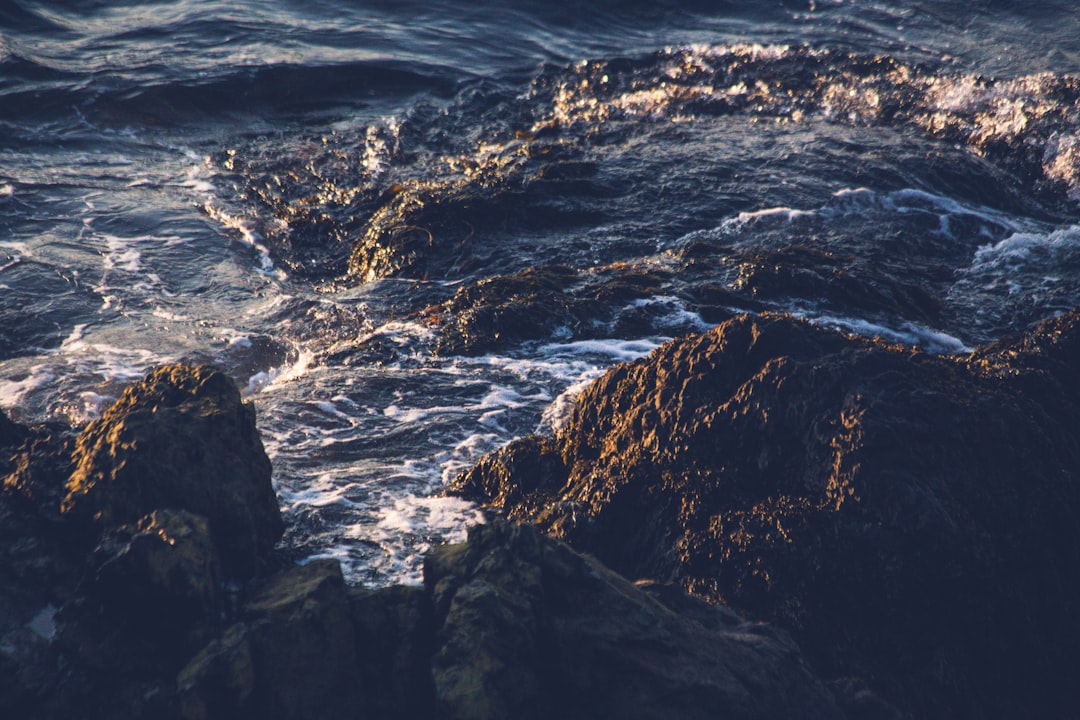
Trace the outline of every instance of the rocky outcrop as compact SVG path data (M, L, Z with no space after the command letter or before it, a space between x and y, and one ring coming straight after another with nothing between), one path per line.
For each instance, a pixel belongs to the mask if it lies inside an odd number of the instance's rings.
M0 422L0 469L2 473L0 557L0 636L0 667L4 667L0 709L18 716L64 716L74 707L93 707L92 717L133 716L169 709L146 700L168 698L172 680L163 680L221 631L230 602L227 580L251 578L265 563L284 526L270 480L270 466L257 433L253 407L243 403L231 379L209 367L166 366L130 387L103 416L80 431L54 425L23 427L5 417Z
M4 717L156 718L160 720L371 718L540 718L556 713L569 718L627 717L841 718L850 696L817 680L788 634L693 600L673 588L641 588L529 526L494 525L475 528L465 544L438 549L427 560L424 587L348 588L336 560L325 559L272 572L266 556L279 528L261 499L272 493L252 414L229 379L212 369L171 366L154 371L83 431L25 427L0 416L4 480L0 506L0 709ZM220 524L236 520L240 534Z
M1080 435L1080 312L1073 311L1021 337L981 349L968 356L936 357L907 348L840 335L784 316L741 316L707 333L673 341L643 360L615 367L581 394L573 419L555 439L524 438L488 457L456 481L459 493L491 503L513 518L532 521L627 575L680 583L698 595L790 630L817 670L832 678L864 677L872 689L921 718L1065 717L1080 704L1074 680L1080 668L1071 651L1080 639L1080 610L1073 588L1080 586Z
M595 165L575 159L579 152L559 143L538 142L509 145L500 152L459 159L460 173L428 180L408 179L387 189L363 225L355 233L347 268L350 277L361 282L390 277L460 277L497 263L506 233L534 226L568 228L599 220L601 214L587 207L582 198L610 195L615 191L589 177L596 173Z
M282 535L284 527L270 480L271 468L255 426L254 406L243 402L234 383L222 373L207 367L165 366L124 391L119 400L79 435L73 458L76 467L67 482L61 508L64 513L92 520L101 528L135 521L158 508L183 509L207 517L227 573L242 577L253 576L259 562Z
M239 621L195 656L176 678L184 720L241 717L280 718L324 718L357 716L363 697L358 664L358 648L343 577L337 561L327 560L295 568L272 577L244 607Z

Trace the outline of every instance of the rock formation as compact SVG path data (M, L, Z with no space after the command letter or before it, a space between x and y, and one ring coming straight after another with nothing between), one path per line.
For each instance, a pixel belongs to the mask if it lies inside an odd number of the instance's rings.
M825 678L863 678L882 696L920 718L1065 717L1080 704L1075 678L1080 670L1072 650L1080 639L1076 586L1080 588L1080 380L1080 312L1073 311L1030 332L962 356L941 357L879 342L849 337L780 315L740 316L706 333L675 340L641 361L614 367L581 395L573 417L556 438L523 438L483 459L456 482L457 492L497 507L514 520L531 521L628 576L680 583L695 594L789 630Z
M585 718L627 717L840 718L857 694L828 687L816 677L787 633L692 599L672 588L637 586L531 527L498 523L473 529L467 543L440 548L427 558L424 587L349 588L335 559L276 569L271 551L282 526L254 416L229 378L209 367L167 366L129 388L103 416L83 429L21 426L0 413L0 716L24 718L155 718L165 720L371 718ZM879 701L876 717L892 717Z

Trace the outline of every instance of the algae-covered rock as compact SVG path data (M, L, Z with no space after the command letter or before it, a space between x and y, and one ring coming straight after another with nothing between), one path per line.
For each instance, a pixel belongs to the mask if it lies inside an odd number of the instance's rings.
M260 561L281 536L284 526L270 479L271 469L255 424L255 407L242 401L237 387L227 376L211 368L175 365L159 368L124 391L119 400L79 435L74 454L74 466L61 507L66 514L94 519L100 528L132 522L158 508L184 509L207 517L227 573L250 577Z
M1074 587L1080 587L1080 381L1080 312L1073 311L1027 334L966 355L944 357L843 335L781 315L742 316L705 333L673 341L642 360L615 367L582 393L571 421L553 441L518 442L484 460L457 481L462 492L491 501L515 518L528 519L631 577L652 577L681 584L701 596L790 630L815 668L826 677L862 677L879 694L918 716L931 718L1054 717L1080 705L1075 679L1080 667L1072 651L1080 640L1080 616Z
M440 548L427 557L424 580L432 596L437 644L432 664L439 716L456 719L567 717L571 718L842 718L826 688L811 674L793 642L781 632L718 610L707 624L672 611L648 593L589 558L543 536L535 528L500 523L472 528L467 544Z

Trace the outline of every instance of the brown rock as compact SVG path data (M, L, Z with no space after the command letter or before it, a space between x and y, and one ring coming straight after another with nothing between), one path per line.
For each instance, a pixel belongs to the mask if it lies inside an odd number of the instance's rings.
M615 367L583 393L571 422L553 442L514 443L459 479L463 491L493 501L514 517L528 518L628 575L678 582L703 597L790 630L815 668L828 677L865 679L874 691L921 718L1063 717L1080 704L1074 679L1080 671L1072 650L1080 640L1080 615L1073 587L1080 587L1080 439L1074 430L1080 426L1080 311L1074 311L1026 335L965 356L943 357L845 336L779 315L742 316L704 334L673 341L643 360Z
M271 468L255 425L254 406L243 403L234 382L213 368L176 365L159 368L126 390L121 398L79 436L74 454L75 470L71 475L61 507L64 513L95 520L100 527L132 522L158 508L184 509L207 517L228 575L250 576L281 535L284 527L270 479Z

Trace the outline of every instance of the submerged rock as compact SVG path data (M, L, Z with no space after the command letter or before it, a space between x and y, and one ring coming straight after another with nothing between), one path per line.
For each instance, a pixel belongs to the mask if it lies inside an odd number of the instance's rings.
M523 438L483 460L456 481L459 492L494 503L512 517L530 520L631 577L651 577L680 583L695 593L790 630L816 669L831 678L865 677L871 688L917 716L930 718L1057 717L1080 702L1074 679L1080 668L1071 651L1080 639L1080 617L1073 587L1080 586L1080 540L1075 532L1080 511L1080 389L1080 312L1074 311L1022 337L979 350L970 356L936 357L904 347L851 338L782 316L741 316L707 333L673 341L643 360L615 367L582 393L572 420L554 440Z
M176 365L159 368L131 387L79 436L73 458L75 468L67 483L61 511L75 517L92 519L100 528L133 522L158 508L183 509L207 517L227 573L245 577L254 574L259 563L282 535L284 526L270 479L271 467L255 425L254 406L244 403L233 381L214 368Z

